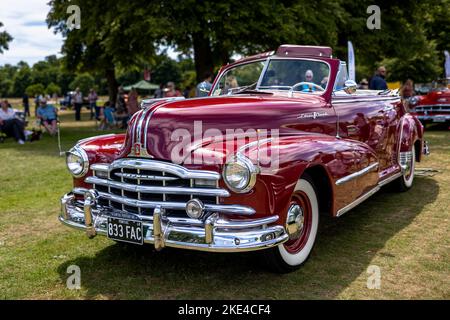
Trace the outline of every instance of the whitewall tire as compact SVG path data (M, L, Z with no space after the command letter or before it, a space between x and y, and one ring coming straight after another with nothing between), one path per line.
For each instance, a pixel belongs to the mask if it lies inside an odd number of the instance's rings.
M311 178L305 174L297 183L293 192L286 217L286 228L290 237L288 241L274 248L264 251L266 262L271 270L280 273L285 273L293 271L299 268L309 257L315 243L319 222L319 207L317 193Z

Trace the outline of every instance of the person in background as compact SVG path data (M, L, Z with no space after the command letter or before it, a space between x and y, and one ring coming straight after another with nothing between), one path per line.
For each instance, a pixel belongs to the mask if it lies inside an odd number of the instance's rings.
M161 83L159 88L155 91L154 96L154 98L163 98L164 96L164 85L165 84Z
M167 85L165 96L166 97L178 97L182 96L182 95L179 90L176 89L175 86L174 82L168 82Z
M38 110L40 100L42 99L44 95L40 94L36 94L34 101L35 103L35 115L37 118L37 108Z
M94 114L95 112L95 117L98 121L99 115L99 111L97 105L98 96L94 89L92 87L89 92L88 98L89 102L90 110L90 118L91 120L94 118Z
M183 95L186 99L190 97L191 88L192 87L188 85L188 87L187 85L183 91Z
M121 122L120 129L125 129L127 128L127 124L129 117L127 109L127 107L125 99L125 94L122 86L119 86L118 91L116 102L115 115L116 120Z
M204 74L203 81L198 84L196 88L196 96L199 97L203 97L208 96L210 89L211 91L212 85L212 75L209 71Z
M385 79L386 75L386 69L384 66L380 66L377 70L374 76L370 79L369 84L369 89L374 90L384 90L388 89L387 83Z
M411 79L407 79L403 85L400 90L400 95L402 98L403 99L408 99L414 96L415 94L413 81Z
M121 111L126 108L125 94L122 86L119 86L118 89L116 100L116 105L115 107L116 111Z
M28 116L29 118L30 114L29 103L29 98L27 94L25 92L22 98L23 105L24 109L25 116Z
M131 116L138 111L139 111L138 98L138 94L135 88L133 86L128 96L128 102L127 107L129 115Z
M25 123L16 117L15 112L10 106L7 100L0 101L0 130L6 134L6 135L14 137L17 142L22 145L25 143Z
M40 104L40 106L37 111L37 117L41 120L41 124L45 127L48 133L52 136L56 135L57 131L57 112L56 108L52 105L48 104L46 99L41 99Z
M359 89L365 90L369 89L369 84L366 78L364 78L360 81L359 85Z
M75 119L76 121L80 121L81 119L81 111L83 100L83 98L82 93L81 93L79 88L77 87L74 94L73 95L72 101L73 101L75 109Z
M100 123L99 128L100 130L104 130L113 128L114 124L114 109L110 106L110 101L106 101L103 106L99 108L99 115Z

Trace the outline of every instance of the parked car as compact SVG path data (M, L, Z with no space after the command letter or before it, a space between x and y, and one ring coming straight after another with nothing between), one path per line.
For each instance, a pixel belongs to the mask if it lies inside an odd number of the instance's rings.
M432 88L426 95L420 96L416 96L410 99L409 107L411 111L423 124L432 123L443 123L450 122L450 79L441 79L434 82Z
M60 221L68 226L84 230L90 238L98 234L105 235L114 241L138 244L153 244L157 250L167 247L219 252L238 252L259 250L270 267L277 272L288 272L296 269L306 261L315 243L321 214L340 217L391 182L402 192L413 186L415 162L421 160L426 146L423 136L423 127L415 116L408 113L397 94L389 91L357 91L355 82L347 79L347 65L333 56L330 47L282 45L277 50L242 59L221 69L207 98L144 100L141 110L132 117L126 134L113 134L80 140L67 154L67 166L74 179L74 189L62 197Z

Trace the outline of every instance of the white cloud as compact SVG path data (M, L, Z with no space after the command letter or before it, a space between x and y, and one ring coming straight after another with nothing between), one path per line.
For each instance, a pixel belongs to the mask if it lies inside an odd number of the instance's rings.
M59 54L62 43L62 36L59 34L54 34L53 30L47 28L45 20L50 8L47 4L49 0L0 0L0 20L5 26L1 29L6 31L15 39L9 45L9 49L0 55L0 66L7 63L14 64L22 60L25 61L31 65L40 60L43 60L46 56L54 54Z

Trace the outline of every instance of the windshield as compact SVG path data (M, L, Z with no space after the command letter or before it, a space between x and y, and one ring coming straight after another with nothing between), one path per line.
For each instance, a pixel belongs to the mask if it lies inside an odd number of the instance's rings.
M314 60L292 59L267 59L269 60L254 62L237 66L224 73L218 81L211 95L223 95L237 93L241 91L252 90L290 90L299 92L314 93L319 93L325 90L328 82L329 72L329 66L325 62Z

